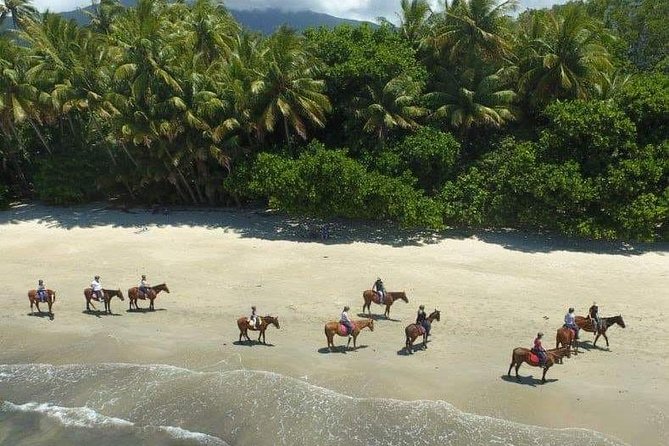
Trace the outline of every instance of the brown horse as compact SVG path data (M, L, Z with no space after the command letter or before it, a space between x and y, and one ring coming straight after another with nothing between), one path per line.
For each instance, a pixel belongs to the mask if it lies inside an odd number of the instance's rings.
M252 342L248 335L248 330L255 331L259 331L258 342L261 342L262 337L262 344L266 344L265 333L267 329L270 325L274 325L278 330L280 327L278 317L268 316L259 316L258 319L261 323L252 327L248 317L241 317L237 320L237 324L240 331L239 342L241 342L244 336L249 343Z
M402 300L407 303L409 302L406 294L404 291L398 292L386 292L384 300L381 304L379 294L372 290L367 290L363 292L364 305L363 303L362 312L364 313L366 307L371 318L371 303L373 302L380 305L385 305L386 307L384 314L385 318L389 318L390 308L394 302L398 300Z
M39 307L40 300L37 296L37 290L33 289L28 291L28 296L29 300L31 309L31 314L35 315L34 314L33 306L34 304L37 310L41 315L42 312ZM50 289L46 289L47 298L46 302L48 305L48 314L51 320L53 320L52 306L56 299L56 292Z
M105 313L113 314L110 307L110 302L113 297L118 296L122 302L124 297L120 289L117 290L103 289L103 300L105 309ZM86 301L86 311L91 311L90 308L92 305L93 309L97 311L92 301L99 301L98 297L94 297L94 294L91 288L84 288L84 294Z
M423 342L422 349L427 349L427 340L429 335L429 331L434 320L439 321L440 319L440 311L435 309L427 318L428 327L427 330L417 324L412 324L408 325L405 329L405 333L406 337L405 347L408 353L413 354L413 344L417 337L421 335L421 331L425 331L422 333L423 337Z
M325 325L324 330L326 336L328 349L329 347L331 351L335 348L333 341L335 334L344 337L348 336L347 349L349 349L351 338L353 339L354 351L357 347L356 342L357 337L364 328L368 328L372 331L374 331L374 321L370 319L365 319L363 320L357 320L353 321L354 330L349 336L343 331L341 331L340 322L336 321L327 322Z
M524 362L533 367L540 367L539 363L535 362L530 359L531 350L523 347L518 347L513 350L512 355L512 360L508 372L508 376L511 376L511 370L515 365L516 378L519 382L520 380L518 373L519 368L522 364ZM547 360L543 368L542 383L546 383L546 374L549 368L555 364L560 362L565 355L568 359L570 356L570 349L567 347L557 349L551 349L546 351L547 355Z
M577 343L575 331L567 327L563 326L557 330L556 337L556 349L560 347L560 345L563 347L573 348L573 353L578 355L578 343Z
M621 315L612 317L600 318L601 322L600 328L597 332L593 345L596 346L596 343L600 336L604 336L606 341L607 349L609 346L608 336L607 338L606 334L607 329L615 324L616 324L623 328L627 327ZM595 320L590 318L591 317L576 316L575 321L579 328L588 332L595 332Z
M149 310L154 312L154 301L157 297L157 296L161 291L165 291L166 293L170 293L169 289L165 283L161 284L150 287L146 294L140 292L139 287L133 287L128 289L129 305L129 310L133 310L133 305L135 309L139 310L138 303L138 299L144 300L149 299L150 301Z

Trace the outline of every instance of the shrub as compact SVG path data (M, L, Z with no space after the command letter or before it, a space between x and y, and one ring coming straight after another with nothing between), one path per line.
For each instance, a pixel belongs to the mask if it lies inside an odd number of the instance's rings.
M660 142L669 135L669 75L658 74L639 74L628 82L614 98L618 105L636 125L640 139L644 142Z
M9 192L9 188L3 184L1 182L0 185L0 209L5 209L9 207L10 199Z
M38 197L51 204L62 205L81 203L97 197L98 193L96 184L98 177L102 172L107 161L93 151L82 151L76 154L71 152L52 155L40 161L34 179L34 185Z

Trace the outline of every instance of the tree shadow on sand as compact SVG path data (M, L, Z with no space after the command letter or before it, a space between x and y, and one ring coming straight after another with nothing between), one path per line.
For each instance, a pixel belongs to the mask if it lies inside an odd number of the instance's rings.
M90 316L94 316L98 318L112 316L122 316L121 314L117 313L108 313L103 310L83 310L82 313Z
M383 321L396 322L400 322L402 321L398 319L388 318L381 314L371 314L371 315L364 313L357 313L357 316L361 318L371 319L375 321Z
M68 229L107 226L137 229L134 233L140 235L156 227L200 227L223 230L236 233L242 237L333 245L350 244L356 242L374 243L399 247L435 244L445 240L461 240L471 238L498 245L510 250L532 253L547 253L555 250L632 256L651 252L669 254L669 243L663 242L650 244L594 241L570 238L546 232L525 232L501 229L487 230L474 230L452 229L440 231L401 229L396 224L342 219L325 220L305 217L292 217L272 210L241 208L221 208L161 207L158 212L153 208L131 208L119 203L99 203L62 208L45 206L37 203L20 203L5 211L0 211L0 224L37 221L48 226ZM322 236L324 227L328 235L327 239Z
M518 380L514 375L510 376L506 375L501 375L501 379L507 382L534 387L538 385L542 385L551 383L559 381L558 379L552 378L547 378L545 383L542 383L541 378L535 378L531 375L527 376L519 376Z
M368 345L358 345L355 350L353 347L347 348L346 345L335 346L332 350L330 348L326 347L319 348L317 351L322 354L339 353L343 353L343 354L355 352L360 349L368 348Z
M34 313L27 313L27 316L41 318L48 318L49 320L53 321L55 317L54 313L49 314L48 312L36 312Z
M250 342L246 340L242 340L244 341L234 341L232 344L236 346L241 346L250 347L257 346L270 347L274 347L275 345L271 343L263 343L259 341L255 340L251 340Z

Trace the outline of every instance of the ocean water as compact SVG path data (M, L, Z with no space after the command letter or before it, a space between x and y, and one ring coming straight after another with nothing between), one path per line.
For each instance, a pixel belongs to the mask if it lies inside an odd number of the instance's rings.
M351 445L443 445L462 446L485 445L521 446L543 445L616 446L625 444L617 439L586 429L549 429L466 413L443 401L403 401L379 398L357 398L340 394L291 377L269 372L245 370L198 371L164 365L114 364L78 364L59 366L44 364L0 365L0 445L7 445L157 445Z

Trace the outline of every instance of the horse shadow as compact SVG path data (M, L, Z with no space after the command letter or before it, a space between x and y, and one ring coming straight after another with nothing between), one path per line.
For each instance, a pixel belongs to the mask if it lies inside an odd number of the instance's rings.
M341 353L345 354L350 352L354 352L360 349L368 348L368 345L358 345L355 349L349 348L345 345L338 345L340 346L335 346L332 350L328 347L319 348L317 351L321 354Z
M251 340L250 342L246 340L241 340L243 341L235 341L234 340L233 345L240 346L251 347L255 346L274 347L275 345L271 343L263 343L259 341L255 340Z
M423 346L422 341L418 343L413 344L411 348L412 353L414 353L418 351L424 351ZM411 356L410 352L405 348L407 347L402 347L401 349L397 351L397 355L402 356ZM427 342L428 344L432 341L428 340Z
M100 318L103 316L121 316L121 314L115 313L107 313L103 310L83 310L82 313L91 316L97 316L95 317Z
M128 313L140 313L138 314L152 313L160 311L168 311L164 308L159 308L152 310L148 308L138 308L136 309L132 308L134 309L129 309L125 310L127 314Z
M35 313L28 313L27 316L29 316L41 318L49 318L49 320L53 321L55 316L53 313L43 312L37 312Z
M610 349L604 347L596 346L592 343L595 341L580 341L578 344L579 349L582 351L590 351L594 350L607 351Z
M501 376L501 379L507 382L534 387L537 387L537 385L542 385L551 383L559 381L555 378L547 378L545 383L542 383L541 378L535 378L531 375L527 376L519 376L518 380L514 375L510 376L505 374Z
M372 314L370 315L366 313L358 313L357 316L361 318L365 318L374 320L375 321L383 321L398 322L402 322L399 319L387 318L383 315L376 314Z

